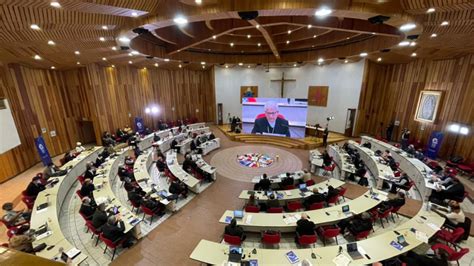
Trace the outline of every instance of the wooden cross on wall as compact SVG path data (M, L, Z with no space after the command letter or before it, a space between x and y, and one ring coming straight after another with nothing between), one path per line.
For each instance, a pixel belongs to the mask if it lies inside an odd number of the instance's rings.
M280 90L281 98L285 97L284 96L284 85L286 81L296 81L296 79L285 79L284 74L284 72L282 72L282 78L280 79L275 79L270 81L274 81L281 82L281 88Z

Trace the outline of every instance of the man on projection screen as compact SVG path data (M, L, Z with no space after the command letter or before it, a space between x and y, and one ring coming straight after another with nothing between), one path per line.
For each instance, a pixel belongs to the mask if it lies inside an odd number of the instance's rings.
M278 105L274 102L270 101L265 103L264 112L265 116L260 118L257 117L255 120L253 130L252 128L252 133L282 135L286 135L284 136L290 137L289 124L287 120L282 117L284 116L279 115Z

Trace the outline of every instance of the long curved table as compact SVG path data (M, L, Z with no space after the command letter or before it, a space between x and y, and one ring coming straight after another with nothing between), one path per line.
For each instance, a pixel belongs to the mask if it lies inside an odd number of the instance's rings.
M355 170L355 166L352 164L353 163L348 161L350 158L349 154L336 144L332 144L334 145L329 145L327 148L328 154L333 158L333 162L337 165L340 171L340 177L344 177L348 174L354 174L356 169Z
M445 219L433 212L421 210L416 216L392 230L387 231L379 235L368 238L357 242L359 251L364 254L363 258L356 260L352 260L348 253L344 245L342 255L347 257L351 265L365 265L395 257L415 248L425 242L409 229L414 228L420 235L424 235L428 238L434 235L444 222ZM243 248L243 251L246 256L246 260L255 259L258 261L258 265L290 265L290 264L285 254L292 250L299 257L300 261L306 259L314 265L334 265L334 260L338 255L340 245L327 246L315 248L293 249L256 249L256 254L252 253L253 248ZM229 245L205 240L201 240L190 256L191 259L208 264L221 265L228 260ZM399 250L390 245L390 241L396 241L398 235L396 232L405 236L406 241L409 245ZM312 253L316 254L316 259L312 259Z
M61 208L68 193L76 181L76 177L84 173L86 169L86 165L88 161L95 161L98 155L102 151L102 147L93 147L83 152L73 160L61 167L62 170L70 169L66 175L58 177L59 182L53 186L39 193L34 204L30 221L30 228L37 229L47 223L48 228L48 232L46 237L34 241L32 246L37 246L43 243L50 247L55 246L48 250L47 248L35 254L38 256L43 257L48 259L59 260L61 254L58 249L62 248L66 252L75 248L66 238L62 232L60 226L59 218L61 214ZM73 259L73 264L78 264L86 259L87 255L81 253ZM38 206L48 202L48 207L38 211Z
M171 150L167 152L166 159L167 164L168 168L173 175L189 187L190 190L196 193L200 193L200 180L197 179L183 170L181 165L178 163L176 151Z

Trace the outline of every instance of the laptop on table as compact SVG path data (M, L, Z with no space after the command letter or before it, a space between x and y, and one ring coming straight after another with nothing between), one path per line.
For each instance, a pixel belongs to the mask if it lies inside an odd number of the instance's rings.
M399 244L404 247L408 246L410 244L408 243L407 243L404 236L403 235L399 235L397 238L397 240L398 244Z
M237 219L242 219L244 215L242 210L234 210L234 218Z
M347 246L347 252L351 257L354 261L355 260L363 258L362 254L358 251L357 244L357 242L352 242L354 243L348 243Z
M231 262L239 263L240 262L242 258L243 250L241 247L237 246L230 246L229 249L229 256L228 261Z
M302 192L306 192L308 191L307 184L305 183L301 184L299 184L299 190Z

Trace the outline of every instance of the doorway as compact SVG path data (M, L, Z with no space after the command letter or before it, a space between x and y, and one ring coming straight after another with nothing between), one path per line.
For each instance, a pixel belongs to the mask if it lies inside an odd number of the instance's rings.
M93 122L91 121L77 121L78 126L78 130L80 141L84 144L92 143L96 143L96 139L94 129Z
M356 110L356 109L349 108L347 111L345 127L345 131L344 135L348 137L352 137L354 125Z

